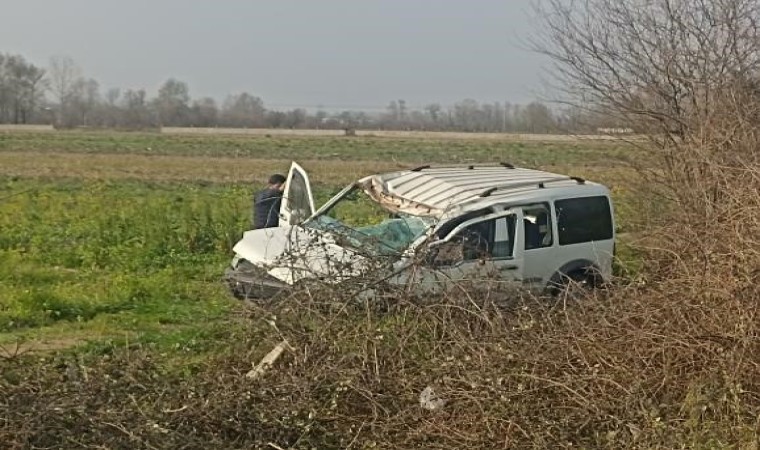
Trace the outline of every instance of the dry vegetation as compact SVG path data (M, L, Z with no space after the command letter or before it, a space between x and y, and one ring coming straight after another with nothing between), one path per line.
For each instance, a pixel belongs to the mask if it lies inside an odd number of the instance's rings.
M173 448L457 448L571 447L710 448L732 445L754 449L757 421L757 318L749 305L758 299L757 280L732 277L718 289L707 290L692 277L671 275L643 286L630 286L573 303L504 302L506 293L472 286L426 302L393 292L384 302L357 304L349 285L336 288L317 287L271 303L254 305L232 323L241 326L216 344L216 353L181 370L167 368L165 358L144 346L122 347L100 355L61 354L30 366L25 358L5 361L5 440L15 448L34 446ZM282 340L292 347L262 377L251 381L244 375L255 362ZM444 405L433 412L420 407L420 393L430 386ZM710 269L707 284L713 276L726 280L728 263Z
M721 159L689 191L706 193L676 199L660 233L650 236L645 278L576 302L506 301L506 292L468 285L439 298L420 300L399 292L389 293L385 301L366 304L355 301L350 284L335 288L318 286L269 303L253 305L226 316L225 331L204 337L206 352L186 354L184 348L134 341L70 351L17 354L9 345L0 365L0 440L9 448L527 448L572 447L599 448L756 448L760 394L757 303L760 260L760 179L751 127L743 128L743 141L731 147L744 152L738 165ZM292 347L259 379L249 380L244 374L282 340ZM711 140L697 151L684 153L678 164L704 166L725 152L711 152ZM433 411L420 407L420 394L429 386L444 405ZM659 185L653 196L678 193L684 180L674 178L675 184Z

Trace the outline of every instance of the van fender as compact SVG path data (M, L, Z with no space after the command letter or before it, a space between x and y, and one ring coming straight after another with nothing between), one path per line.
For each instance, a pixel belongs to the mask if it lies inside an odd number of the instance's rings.
M588 277L593 287L601 286L602 280L598 266L592 261L585 259L577 259L569 262L560 267L552 276L546 286L545 291L552 294L556 294L567 282L568 278L579 276Z

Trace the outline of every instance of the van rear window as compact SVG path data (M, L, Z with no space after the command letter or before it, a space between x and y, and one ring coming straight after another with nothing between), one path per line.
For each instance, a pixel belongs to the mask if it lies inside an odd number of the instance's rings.
M591 197L575 198L555 201L559 239L559 245L567 245L593 241L598 241L612 239L613 232L610 203L606 196Z

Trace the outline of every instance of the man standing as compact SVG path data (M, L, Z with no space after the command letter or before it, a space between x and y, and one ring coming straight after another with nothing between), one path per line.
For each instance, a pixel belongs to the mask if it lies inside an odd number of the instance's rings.
M279 211L286 178L280 174L274 174L269 178L267 188L255 194L254 198L253 213L253 229L277 227L279 223Z

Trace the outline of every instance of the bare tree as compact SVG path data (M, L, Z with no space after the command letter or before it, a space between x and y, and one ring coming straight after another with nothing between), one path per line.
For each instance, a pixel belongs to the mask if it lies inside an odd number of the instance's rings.
M532 102L523 109L524 120L527 130L531 133L548 133L554 130L554 124L555 124L552 112L547 106L539 102Z
M149 106L146 94L144 90L127 90L123 96L123 113L121 116L121 126L127 128L140 129L158 125L154 119L154 115Z
M398 103L398 119L402 122L406 120L407 112L407 105L405 100L399 98Z
M425 110L427 113L430 119L433 123L438 123L439 119L442 109L441 105L437 103L433 103L425 106Z
M306 122L308 114L305 109L298 108L287 112L285 120L283 125L288 128L298 128L303 126Z
M756 0L590 0L582 2L567 0L545 0L537 7L547 31L544 38L536 43L536 48L555 62L554 73L572 103L625 119L639 130L672 142L696 134L703 123L719 106L714 102L729 92L752 91L756 83L760 58L758 34L759 4Z
M480 113L480 105L475 99L464 99L454 105L453 112L454 124L459 130L468 132L479 131Z
M191 125L202 127L212 127L217 125L218 121L219 111L216 102L213 98L207 97L194 101L191 110Z
M703 271L715 266L711 254L730 254L737 261L757 248L757 219L759 213L760 171L760 0L544 0L538 7L546 32L535 46L555 62L554 72L570 103L596 115L610 117L646 135L651 155L645 175L651 177L649 185L658 196L658 203L668 205L666 226L679 226L667 241L678 255L685 248L698 248Z
M254 127L263 125L265 110L263 101L258 97L252 95L246 92L229 96L224 102L222 108L221 120L224 126L237 127Z
M386 118L385 122L389 123L392 127L395 127L401 119L400 106L397 101L393 100L389 104L386 108L388 113Z
M92 121L90 116L101 103L100 90L99 83L93 79L78 78L72 85L69 101L69 109L71 113L68 119L71 125L91 126L97 124Z
M72 58L65 56L56 56L51 58L48 71L52 92L57 105L57 122L59 125L64 123L69 110L73 88L76 81L81 78L81 70L77 65Z
M45 71L26 61L21 55L6 55L0 54L0 123L9 122L18 124L31 122L35 113L42 102L46 85L44 79Z
M110 88L105 92L104 99L104 103L101 108L103 116L102 119L101 124L106 127L117 127L119 124L120 109L119 105L119 101L121 97L121 90L118 88Z
M157 98L155 101L161 125L174 126L186 126L189 120L190 104L189 86L184 82L170 78L160 87Z

